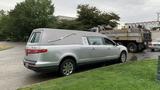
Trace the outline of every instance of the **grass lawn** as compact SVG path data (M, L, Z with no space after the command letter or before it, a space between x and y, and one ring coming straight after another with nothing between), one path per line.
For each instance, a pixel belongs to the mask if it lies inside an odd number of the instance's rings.
M147 60L145 61L129 62L124 64L120 64L109 66L104 67L92 70L79 73L71 75L72 76L58 78L53 80L51 80L44 82L32 85L25 88L17 89L20 90L160 90L160 82L156 80L157 64L157 60Z
M12 48L12 46L4 45L5 44L0 44L0 51Z

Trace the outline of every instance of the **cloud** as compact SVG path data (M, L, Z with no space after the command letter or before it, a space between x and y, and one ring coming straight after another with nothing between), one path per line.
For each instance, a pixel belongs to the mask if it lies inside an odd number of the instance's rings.
M58 14L63 15L76 17L77 10L76 12L77 9L77 6L80 4L89 4L91 0L71 0L73 1L69 0L54 0L55 8L55 15L60 15Z
M151 21L156 20L156 12L160 12L160 4L159 6L160 0L53 0L53 2L55 5L55 15L59 15L70 16L76 17L77 5L82 4L89 4L91 6L95 6L101 10L107 12L114 12L120 15L122 23L123 22L132 22L147 21ZM25 1L23 0L1 0L0 3L0 9L8 10L13 9L17 2Z
M155 13L156 9L155 8L160 7L157 5L156 4L160 1L156 0L124 0L92 0L71 0L73 1L67 0L56 0L55 2L55 6L57 5L55 14L57 15L61 14L62 15L72 16L76 16L76 8L78 4L90 4L91 6L95 6L101 10L103 11L110 12L114 12L120 15L121 19L121 21L126 22L133 22L142 21L151 20L155 20ZM157 3L155 3L156 1ZM152 7L156 7L154 8Z
M11 9L14 9L15 5L20 2L25 1L23 0L0 0L0 11L2 9L8 11Z
M121 18L121 21L126 22L136 22L147 21L151 21L156 20L156 12L158 12L160 7L159 5L160 1L158 0L114 0L114 2L111 0L104 0L103 2L95 3L94 5L102 9L103 10L110 11L114 11L114 12L119 14Z

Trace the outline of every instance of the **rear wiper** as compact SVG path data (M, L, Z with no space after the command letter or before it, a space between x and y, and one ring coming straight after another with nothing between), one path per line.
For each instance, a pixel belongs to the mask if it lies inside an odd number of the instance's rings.
M54 40L48 40L48 43L59 41L64 39L73 35L76 35L76 33L72 33L72 34L67 35L58 39Z

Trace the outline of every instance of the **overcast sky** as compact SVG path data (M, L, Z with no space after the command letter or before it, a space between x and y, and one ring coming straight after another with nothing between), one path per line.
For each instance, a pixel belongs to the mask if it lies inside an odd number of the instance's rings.
M120 15L122 23L123 22L135 22L148 21L152 21L157 19L156 13L159 12L160 12L160 0L53 0L53 2L55 5L55 15L60 15L67 16L76 17L76 9L78 4L88 4L92 6L96 6L99 9L106 12L114 12ZM13 9L16 4L17 3L25 0L0 0L0 9L8 10Z

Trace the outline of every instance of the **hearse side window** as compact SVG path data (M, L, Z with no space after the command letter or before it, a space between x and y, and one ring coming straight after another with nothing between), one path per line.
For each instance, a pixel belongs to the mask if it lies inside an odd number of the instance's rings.
M38 32L34 32L31 37L30 42L31 43L38 43L40 39L40 34L42 33Z
M90 45L103 45L103 39L100 37L87 37L89 44Z
M104 44L107 45L115 45L115 43L110 40L106 38L104 38Z

